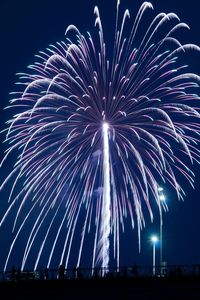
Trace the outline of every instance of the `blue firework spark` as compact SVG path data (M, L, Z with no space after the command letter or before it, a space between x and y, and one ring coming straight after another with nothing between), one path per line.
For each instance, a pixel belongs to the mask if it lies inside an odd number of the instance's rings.
M163 182L172 186L176 192L179 199L183 198L184 192L180 184L180 175L185 178L193 187L194 175L189 166L195 161L199 163L199 96L193 92L199 87L200 76L186 71L187 66L180 64L178 54L189 49L200 51L199 47L192 44L182 45L180 41L174 37L176 32L183 28L188 29L188 25L181 22L175 13L159 13L149 22L147 30L141 34L143 21L148 11L153 8L151 3L144 1L131 25L130 29L126 28L130 14L127 9L123 15L119 14L120 1L118 1L112 54L108 56L99 9L95 7L96 24L98 39L89 33L83 35L73 24L66 29L66 40L52 45L44 52L40 52L34 65L29 66L28 73L19 74L22 89L14 94L10 107L14 108L18 113L10 120L6 135L6 141L9 145L2 163L7 160L11 151L19 154L13 170L1 185L1 190L13 176L14 181L9 197L9 206L0 223L2 225L12 210L18 208L13 226L14 237L5 264L6 268L16 242L23 234L29 220L39 207L40 211L29 233L23 255L22 264L23 269L40 232L45 232L43 240L38 250L34 265L37 268L50 236L53 232L58 215L62 216L49 252L47 265L50 266L61 238L61 232L66 232L59 261L67 267L69 263L73 243L81 213L84 211L84 220L81 233L79 250L73 256L77 255L77 267L80 263L86 237L92 226L95 226L92 261L93 267L100 262L102 266L107 267L109 262L109 238L113 236L113 252L118 266L120 254L120 228L125 230L124 218L130 218L133 229L136 223L140 241L140 232L145 224L144 210L148 208L149 216L153 221L153 215L151 199L160 207L158 184ZM21 222L20 215L26 202L29 206L28 213ZM23 179L23 187L16 194L17 187Z

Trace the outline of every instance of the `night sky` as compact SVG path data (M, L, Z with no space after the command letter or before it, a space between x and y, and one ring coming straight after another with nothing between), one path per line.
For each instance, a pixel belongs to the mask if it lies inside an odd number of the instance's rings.
M64 34L66 29L69 24L75 24L83 34L87 31L93 32L95 18L93 14L94 5L98 5L106 33L106 38L112 37L112 33L111 26L115 19L115 12L116 0L68 0L46 1L42 0L28 1L13 1L5 0L0 3L0 36L1 41L0 70L1 85L0 92L0 129L6 128L4 124L12 115L12 111L4 111L3 108L7 105L10 98L9 93L16 90L14 84L17 79L15 74L19 72L25 72L27 65L32 64L35 60L34 56L39 51L58 41L64 40ZM164 216L163 239L163 260L169 264L200 264L200 237L199 233L200 223L200 201L199 197L200 189L200 167L194 165L194 170L196 175L195 190L192 190L189 185L185 186L185 191L187 195L184 202L179 202L175 194L170 189L165 191L169 210ZM179 16L181 20L189 25L192 30L179 33L180 40L200 45L200 21L199 17L200 5L200 0L152 0L155 12L174 12ZM142 247L140 255L138 251L137 230L132 231L128 230L121 238L122 247L121 260L121 265L131 265L135 263L139 265L146 265L151 264L152 250L152 246L149 240L151 233L159 233L159 225L158 212L156 211L154 225L147 218L146 227L142 232ZM0 271L3 267L3 263L5 259L5 254L8 249L9 237L8 237L10 230L8 225L8 233L5 229L0 231ZM200 54L190 51L186 57L191 71L200 75ZM121 0L121 7L123 11L126 7L130 10L131 16L134 16L143 1L135 0ZM8 187L0 195L0 216L2 216L6 206L8 194ZM0 176L1 180L8 172L11 160L15 160L14 153L11 158L0 171ZM0 158L2 158L7 145L0 143ZM18 265L17 254L20 248L16 251L16 261L12 260L12 264ZM1 134L0 138L2 142L5 136ZM157 255L159 252L159 248L157 248Z

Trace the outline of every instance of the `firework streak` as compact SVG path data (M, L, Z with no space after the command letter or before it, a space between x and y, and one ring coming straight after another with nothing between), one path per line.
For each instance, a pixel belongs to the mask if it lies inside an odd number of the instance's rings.
M11 152L17 153L18 158L12 171L1 185L1 190L8 182L13 181L8 201L8 207L0 223L2 227L14 208L16 212L13 227L13 239L5 264L6 269L17 241L23 237L23 233L29 231L22 258L22 270L42 233L42 237L34 263L35 270L45 253L48 268L55 257L59 257L59 263L67 267L72 256L76 259L76 267L80 266L88 235L93 237L91 265L108 269L111 252L119 267L120 247L120 232L125 230L125 219L129 218L133 228L136 224L140 249L140 231L145 225L145 210L153 221L152 202L160 208L158 184L168 184L174 189L179 199L183 199L184 192L180 184L185 178L193 187L194 175L190 168L192 162L199 162L199 96L193 92L199 88L200 76L185 71L187 67L180 62L180 56L189 49L200 51L198 46L191 44L182 45L175 36L179 30L189 28L185 23L181 23L177 15L173 13L160 13L152 19L146 17L153 7L148 1L143 3L134 19L129 21L131 15L127 9L123 15L119 14L120 1L117 5L113 43L105 43L102 25L98 8L95 8L97 34L92 37L89 31L85 36L73 25L68 26L66 33L66 41L53 44L44 52L40 52L34 65L29 65L29 73L19 73L20 83L24 88L15 93L8 108L14 108L17 113L8 123L5 142L9 145L2 163L7 160ZM77 253L73 250L74 240L79 241ZM31 228L26 226L34 215L34 222ZM25 217L21 217L23 209L28 206ZM113 246L111 250L111 236Z

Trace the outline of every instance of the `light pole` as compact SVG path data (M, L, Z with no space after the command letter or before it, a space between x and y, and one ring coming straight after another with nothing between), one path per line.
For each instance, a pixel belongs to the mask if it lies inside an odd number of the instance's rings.
M155 254L156 254L155 251L156 244L158 241L158 239L156 235L153 235L151 238L151 239L153 246L153 273L152 271L154 277L156 272L155 267L155 261L156 263Z
M162 187L158 187L159 199L160 203L159 204L160 220L160 274L162 277L162 273L163 269L162 270L163 262L163 206L165 210L166 208L167 210L167 207L165 203L165 201L166 199L164 194L163 193L163 189ZM164 205L165 204L165 207Z

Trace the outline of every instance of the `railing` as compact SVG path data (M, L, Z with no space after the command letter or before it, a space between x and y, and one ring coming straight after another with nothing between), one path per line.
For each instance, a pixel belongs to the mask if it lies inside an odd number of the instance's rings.
M36 270L37 271L27 270L22 271L20 270L16 270L13 266L12 271L0 272L0 281L11 281L44 280L70 280L75 279L79 280L83 279L118 278L131 278L154 277L165 277L200 276L200 264L196 265L162 266L156 266L154 271L154 266L137 266L137 265L126 267L104 269L100 268L90 269L92 268L79 268L65 269L62 265L57 269L47 269L47 268Z

